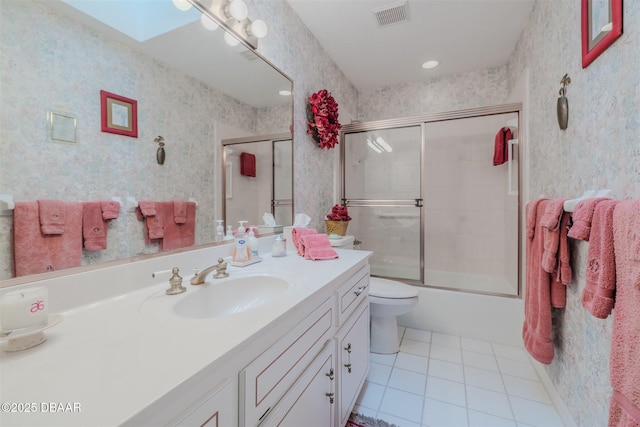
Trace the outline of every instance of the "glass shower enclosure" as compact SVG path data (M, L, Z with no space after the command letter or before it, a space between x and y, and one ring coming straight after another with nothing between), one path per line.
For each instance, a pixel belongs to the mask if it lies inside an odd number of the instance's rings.
M342 181L343 201L348 207L352 218L348 233L355 235L357 248L374 251L370 261L371 275L395 279L409 283L460 291L509 296L519 296L519 226L519 167L518 121L520 104L406 119L344 125L342 137ZM499 141L504 150L505 162L493 165L497 134L507 127L511 136Z

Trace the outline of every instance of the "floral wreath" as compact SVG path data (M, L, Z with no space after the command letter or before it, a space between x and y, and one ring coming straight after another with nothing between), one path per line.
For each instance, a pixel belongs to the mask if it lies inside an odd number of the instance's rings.
M312 135L320 148L332 149L338 142L339 131L342 126L338 121L338 105L336 101L326 89L322 89L308 98L308 127L307 134Z

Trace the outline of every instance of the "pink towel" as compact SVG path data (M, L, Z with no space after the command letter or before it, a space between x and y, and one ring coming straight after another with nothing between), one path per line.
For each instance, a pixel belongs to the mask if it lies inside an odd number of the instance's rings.
M580 201L576 205L572 216L573 220L573 224L567 235L572 238L585 241L589 241L589 238L591 230L591 224L595 206L602 201L609 200L605 198L591 198Z
M542 269L541 262L544 251L544 238L540 221L546 209L547 200L539 200L529 202L526 206L527 225L526 260L525 312L525 319L523 327L523 339L525 347L533 357L541 363L549 364L553 361L554 351L552 339L551 294L551 279L550 274Z
M240 156L240 172L242 176L256 177L256 159L254 154L247 153L243 152Z
M507 127L503 127L503 128L499 130L495 137L494 148L493 166L500 165L508 161L508 140L513 138L511 130Z
M301 237L305 259L318 260L325 260L338 258L338 255L332 247L327 234L306 234Z
M155 202L151 201L139 201L136 210L136 215L138 219L144 221L144 233L145 243L149 244L151 240L160 239L164 236L164 219L162 214L158 214L158 209Z
M83 227L82 227L84 242L84 248L89 251L103 250L107 248L107 222L103 219L102 206L101 202L83 202Z
M162 212L155 216L164 216L164 221L163 236L160 245L161 250L171 250L195 245L196 204L193 202L185 202L186 207L184 223L176 223L174 215L175 209L174 202L158 202L159 207L158 210Z
M105 220L117 219L119 215L120 207L120 203L116 201L101 201L102 217Z
M41 233L39 210L39 202L16 202L14 210L14 251L15 273L16 277L80 266L82 259L82 203L65 202L65 233L56 235L45 235Z
M303 235L312 234L317 234L316 230L312 228L307 228L297 227L292 229L292 241L297 251L298 255L303 256L305 255L304 248L301 238Z
M544 270L550 273L556 272L557 262L557 254L560 246L561 234L560 224L564 215L563 204L565 199L550 199L547 203L543 216L540 220L540 224L543 229L544 237L544 251L542 259L542 266ZM569 217L567 213L567 222ZM564 233L566 239L566 230Z
M49 235L58 235L64 233L65 229L65 202L58 200L38 200L40 224L42 234Z
M613 225L613 213L618 201L608 200L600 203L595 207L592 222L592 226L587 256L586 284L582 294L582 306L597 318L603 319L608 317L614 307L615 287L616 282Z
M174 201L174 220L176 224L182 224L186 223L187 219L187 211L186 202L184 201Z
M614 316L612 330L612 343L610 359L610 377L613 393L610 403L608 427L628 427L640 425L640 333L640 263L640 201L622 201L616 206L613 215L613 231L616 272L616 290Z

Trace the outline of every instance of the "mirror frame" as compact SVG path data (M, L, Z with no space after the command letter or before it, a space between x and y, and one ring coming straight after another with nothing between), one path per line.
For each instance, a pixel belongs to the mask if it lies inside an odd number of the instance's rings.
M229 224L227 221L226 208L227 165L227 160L226 147L245 143L254 143L263 142L271 144L272 148L272 157L273 155L273 142L287 140L291 140L292 146L292 165L293 163L294 155L293 134L284 132L286 133L282 133L236 138L221 140L222 150L222 190L220 193L222 210L221 214L224 224ZM273 203L274 195L274 187L273 176L271 182L271 213L274 214L274 209L275 207ZM295 210L294 209L295 204L293 195L292 193L291 202L291 217L293 218ZM292 188L293 190L294 176L294 168L292 168L291 179Z
M618 38L622 35L622 0L607 0L609 8L609 20L608 24L611 24L611 29L607 32L602 30L597 34L593 34L591 30L594 16L593 4L593 0L582 0L581 18L582 40L582 68L586 68Z
M227 244L229 242L210 242L188 247L142 255L136 255L129 257L59 270L42 273L4 279L0 279L0 289L46 280L117 266L190 251ZM236 31L209 11L200 0L187 0L201 13L206 15L218 24L223 30L237 35ZM239 37L240 42L251 52L290 82L292 95L294 91L294 81L286 74L261 54L241 37ZM222 181L221 194L224 204L225 188L225 157L222 153ZM290 139L294 143L293 133L267 135L279 139ZM291 127L293 123L295 103L291 95ZM223 203L222 208L223 215L226 209ZM294 203L292 194L292 213ZM292 185L294 171L292 169ZM292 158L294 150L292 145ZM261 141L265 140L263 135Z

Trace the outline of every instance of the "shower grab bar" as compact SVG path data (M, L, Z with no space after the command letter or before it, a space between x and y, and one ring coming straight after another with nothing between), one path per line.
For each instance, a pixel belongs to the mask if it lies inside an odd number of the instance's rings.
M518 144L518 139L512 139L508 141L508 195L518 195L518 189L513 190L513 165L512 167L513 159L513 152L514 146Z
M368 206L366 207L375 206L407 206L422 207L423 198L409 199L386 200L374 199L344 199L343 197L342 202L343 205L352 206Z

